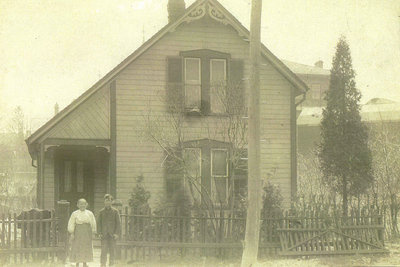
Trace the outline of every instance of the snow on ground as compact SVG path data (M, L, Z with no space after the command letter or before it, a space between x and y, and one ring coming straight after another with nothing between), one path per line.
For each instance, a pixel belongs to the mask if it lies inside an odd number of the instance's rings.
M393 243L387 243L386 246L389 249L390 253L386 255L376 255L368 256L364 255L344 256L335 256L315 257L307 259L305 257L301 258L290 258L262 259L253 267L319 267L323 267L370 266L389 267L400 266L400 241ZM120 263L114 266L117 267L121 267L125 266L130 267L165 267L169 266L184 267L239 267L241 263L237 260L227 260L223 261L213 258L198 258L194 259L188 258L175 258L161 263L156 261L152 262L138 262ZM24 266L35 267L71 267L76 265L74 264L39 263L30 263L27 265L26 263L21 265L1 265L7 267L20 267ZM95 262L89 263L89 267L99 266L99 251L95 251Z

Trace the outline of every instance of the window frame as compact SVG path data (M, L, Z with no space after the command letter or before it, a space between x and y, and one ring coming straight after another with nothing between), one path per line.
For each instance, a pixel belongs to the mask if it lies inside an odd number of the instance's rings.
M210 64L210 84L213 81L212 76L213 71L212 64L213 61L223 61L225 63L224 66L224 82L228 81L227 80L227 60L222 58L210 58L209 62Z
M227 83L229 77L230 63L231 58L230 54L218 51L207 49L198 49L200 50L181 51L180 54L183 60L183 84L184 88L186 84L186 69L185 64L186 58L200 58L201 96L201 103L197 114L206 115L224 115L226 113L212 113L211 110L211 60L225 60L225 79ZM185 103L184 108L187 114L191 114L195 115L197 112L191 113L191 108L187 108ZM185 100L186 98L186 88L185 91Z
M200 190L202 191L202 153L202 148L200 147L185 147L183 150L183 156L186 150L195 150L199 151L198 165L199 169L199 176L194 178L198 179L198 182L200 182ZM183 187L184 189L188 188L189 184L187 181L187 177L184 172L183 177ZM202 193L201 192L197 192L193 198L199 197L199 199L197 200L201 201L202 195Z
M311 99L320 101L323 97L322 96L322 87L320 83L314 83L310 85L311 93Z
M210 175L211 183L210 194L213 199L216 203L220 203L221 202L219 199L218 194L217 196L218 191L217 190L216 179L224 179L225 181L225 198L222 202L223 203L227 203L229 191L230 174L229 169L229 149L225 148L210 148ZM225 151L226 153L226 175L213 175L213 152L215 151Z
M201 110L202 94L202 62L201 58L195 57L185 57L183 60L183 65L184 73L183 77L184 77L183 85L184 89L184 106L185 110L191 110L196 109ZM197 107L188 107L186 103L186 96L187 94L186 85L193 86L199 86L198 97L199 102L199 106ZM188 73L186 68L187 66L187 60L197 60L198 62L198 69L199 73L198 74L199 80L195 81L196 80L187 80L187 73Z
M209 59L210 81L210 113L213 114L225 114L227 113L226 109L227 107L222 103L218 103L223 106L221 107L222 111L215 112L215 108L213 112L213 103L216 101L213 101L213 95L214 95L212 91L215 86L214 86L213 82L213 61L220 62L220 61L224 62L224 75L222 84L218 85L218 83L216 86L222 86L224 91L226 100L227 100L227 63L228 65L227 59L215 58L211 58Z
M202 148L200 147L186 147L183 149L183 153L185 153L185 151L191 150L195 150L199 151L199 158L198 162L199 166L198 165L199 169L199 176L201 179L202 175ZM186 181L185 173L184 176L184 186Z
M215 177L224 178L229 177L229 149L225 148L210 148L210 173L211 177ZM215 151L225 151L226 153L226 175L213 175L213 152Z

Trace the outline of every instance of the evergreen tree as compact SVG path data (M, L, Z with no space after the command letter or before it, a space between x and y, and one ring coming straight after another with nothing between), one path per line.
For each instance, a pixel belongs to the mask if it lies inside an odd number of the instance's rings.
M321 123L321 141L319 155L322 170L325 182L334 190L341 194L343 200L342 205L344 215L348 215L348 198L365 192L373 180L371 168L371 153L368 146L368 135L367 128L361 121L359 100L360 102L361 94L356 88L355 79L355 73L352 66L352 61L349 47L344 37L341 37L337 45L335 55L333 59L329 89L325 97L327 105L323 112L323 117Z

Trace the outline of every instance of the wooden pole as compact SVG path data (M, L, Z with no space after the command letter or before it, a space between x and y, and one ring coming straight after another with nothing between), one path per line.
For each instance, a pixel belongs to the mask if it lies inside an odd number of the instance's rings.
M246 229L244 247L242 258L241 266L244 267L254 266L257 260L259 240L260 222L261 194L260 147L260 67L261 45L260 35L261 21L262 0L252 0L251 20L250 31L250 52L251 68L249 102L248 101L249 111L248 134L248 205L246 223Z

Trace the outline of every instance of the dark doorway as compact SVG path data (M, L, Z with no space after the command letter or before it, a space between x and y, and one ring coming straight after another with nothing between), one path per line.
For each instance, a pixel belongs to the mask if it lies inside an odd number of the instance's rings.
M77 209L76 204L79 199L82 198L86 199L89 205L88 209L93 210L94 196L93 184L94 176L94 150L75 150L61 149L57 151L56 160L56 178L58 185L58 200L66 200L70 202L71 212Z

